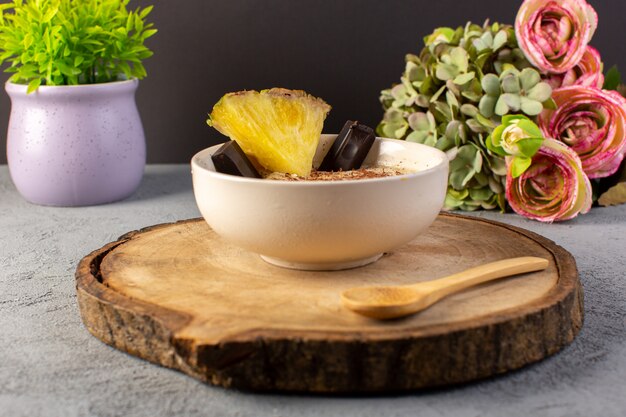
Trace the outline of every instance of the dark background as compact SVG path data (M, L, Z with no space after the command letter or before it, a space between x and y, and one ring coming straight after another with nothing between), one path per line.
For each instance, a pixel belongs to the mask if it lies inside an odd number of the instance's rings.
M140 83L137 99L146 134L149 163L186 163L194 153L225 138L205 124L207 114L222 95L231 91L277 87L302 89L327 101L333 107L323 130L328 133L337 132L346 119L357 119L374 127L383 115L378 99L380 91L397 82L404 69L405 53L418 53L422 46L422 38L438 26L459 26L470 20L480 24L486 19L512 24L522 0L227 0L131 0L131 7L155 4L150 19L160 31L146 43L156 54L145 62L149 76ZM590 0L599 15L599 27L591 43L601 52L606 68L616 64L626 72L626 58L624 54L626 5L625 0ZM5 149L10 102L3 91L0 95L0 146ZM4 150L0 154L0 163L6 163L6 156ZM3 83L9 76L3 73L0 77Z

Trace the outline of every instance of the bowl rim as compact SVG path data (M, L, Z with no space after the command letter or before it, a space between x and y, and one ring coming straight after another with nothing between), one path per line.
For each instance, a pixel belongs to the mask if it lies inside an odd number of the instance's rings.
M352 179L339 180L301 181L269 180L262 178L256 178L244 177L222 173L208 169L200 165L198 161L203 157L210 153L212 149L216 149L224 143L220 143L204 149L196 153L191 159L192 177L197 171L214 178L222 180L236 182L252 184L265 184L269 186L306 187L329 187L346 186L347 184L364 183L370 184L374 183L400 181L405 181L409 179L425 176L439 170L445 169L449 164L449 160L446 153L434 147L414 142L408 142L403 140L381 137L376 137L376 141L395 141L422 148L426 148L430 151L440 155L440 160L436 164L429 168L418 171L383 177ZM322 134L322 136L335 136L338 134Z

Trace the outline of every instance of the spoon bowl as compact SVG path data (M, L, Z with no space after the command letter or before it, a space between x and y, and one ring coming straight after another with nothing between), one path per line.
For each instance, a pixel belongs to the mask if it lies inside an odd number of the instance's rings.
M427 307L429 301L428 292L414 286L382 286L378 287L365 287L355 288L345 291L342 295L342 302L348 308L362 315L378 319L387 319L405 316L421 310Z

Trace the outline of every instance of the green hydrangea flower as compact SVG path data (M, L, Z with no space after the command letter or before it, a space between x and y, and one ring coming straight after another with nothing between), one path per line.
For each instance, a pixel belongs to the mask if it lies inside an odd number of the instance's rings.
M547 106L551 106L551 89L531 66L518 46L513 26L496 23L480 25L469 23L465 27L451 28L439 28L424 38L424 47L418 55L406 54L405 70L398 84L381 92L380 100L386 113L376 130L380 136L413 141L435 147L447 153L450 160L450 171L445 209L467 210L505 208L506 156L519 159L520 168L538 141L514 142L511 146L519 148L519 155L507 153L508 139L513 133L502 126L504 117L520 115L534 117ZM508 121L526 126L526 122L513 118ZM532 135L528 138L540 138L542 135Z

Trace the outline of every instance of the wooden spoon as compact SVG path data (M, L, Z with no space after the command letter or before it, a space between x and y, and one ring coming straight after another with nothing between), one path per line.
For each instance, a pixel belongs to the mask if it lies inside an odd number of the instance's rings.
M401 317L421 311L447 296L473 286L493 280L514 275L542 270L550 264L548 260L536 257L519 257L493 262L476 267L439 279L410 285L396 286L375 286L354 288L344 291L341 296L343 304L348 308L362 315L377 319L388 319Z

